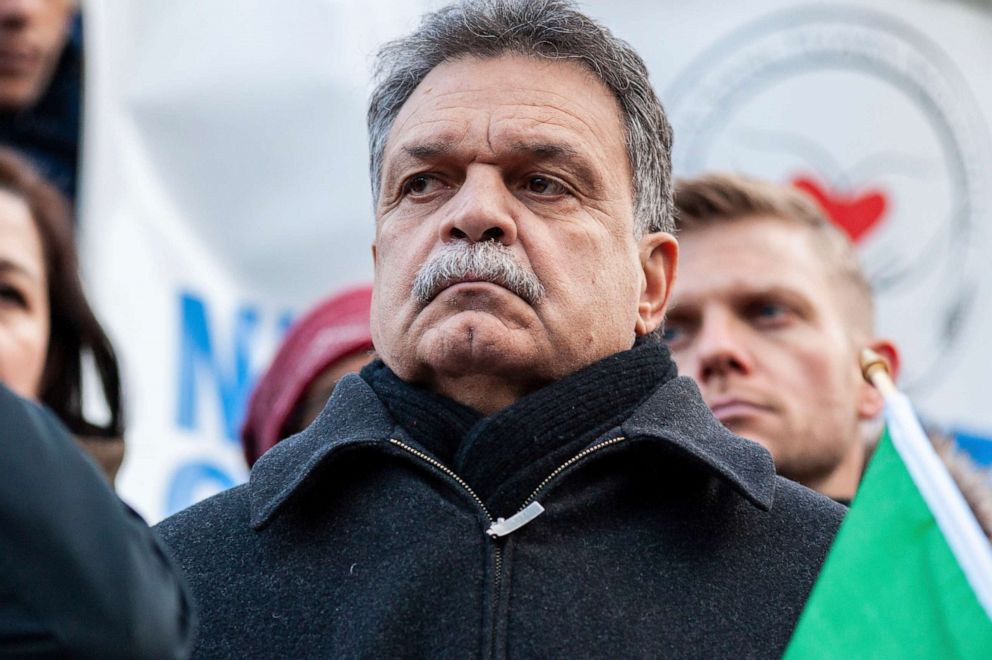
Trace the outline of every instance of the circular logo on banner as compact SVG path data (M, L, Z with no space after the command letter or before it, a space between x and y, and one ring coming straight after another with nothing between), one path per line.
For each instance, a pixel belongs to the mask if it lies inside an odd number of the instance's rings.
M849 8L793 10L772 14L745 26L714 45L682 72L664 97L676 131L675 170L679 177L710 170L733 170L792 184L816 198L831 218L856 244L877 297L881 332L896 339L906 355L903 384L914 393L922 393L939 383L966 327L980 275L980 219L987 214L989 142L977 105L960 72L934 42L900 20L875 12Z

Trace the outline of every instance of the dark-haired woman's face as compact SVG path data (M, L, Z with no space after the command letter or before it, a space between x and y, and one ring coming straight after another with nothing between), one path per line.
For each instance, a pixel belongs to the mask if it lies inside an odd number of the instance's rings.
M46 271L41 240L27 206L22 199L6 191L0 191L0 380L17 394L29 398L38 398L46 358L49 335L49 306Z

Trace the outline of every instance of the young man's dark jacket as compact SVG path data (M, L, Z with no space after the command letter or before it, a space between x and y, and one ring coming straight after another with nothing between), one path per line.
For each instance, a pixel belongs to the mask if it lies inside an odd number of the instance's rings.
M0 384L0 464L5 472L0 482L0 658L186 658L192 644L194 620L190 596L178 570L148 526L116 497L97 468L78 448L63 425L47 410L20 398Z
M452 401L400 381L380 361L341 381L322 415L306 431L276 446L256 464L249 482L177 514L158 527L188 573L202 617L196 655L206 657L778 657L785 647L845 509L802 486L776 476L767 451L730 433L712 417L691 380L678 377L665 349L649 340L549 385L488 418ZM538 502L544 511L514 530L518 511L536 512Z

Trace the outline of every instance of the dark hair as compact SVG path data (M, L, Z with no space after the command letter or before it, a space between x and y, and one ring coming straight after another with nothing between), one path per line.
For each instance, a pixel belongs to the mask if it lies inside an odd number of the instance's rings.
M626 149L633 180L635 232L672 231L671 168L672 129L651 85L645 63L629 44L613 36L608 29L577 10L574 4L565 0L462 0L425 16L416 32L385 45L378 53L375 75L377 83L371 95L368 114L371 186L374 200L379 200L384 148L394 120L414 90L436 66L463 57L494 58L508 53L582 64L614 94L620 108L625 135Z
M109 340L93 313L85 297L80 279L71 212L68 202L56 188L48 182L25 160L10 149L0 147L0 189L25 201L41 240L48 288L50 329L47 351L38 398L53 411L74 434L82 436L123 437L124 427L119 369L115 353ZM102 387L102 392L111 416L106 424L95 424L85 419L82 402L83 360L84 353L91 356Z

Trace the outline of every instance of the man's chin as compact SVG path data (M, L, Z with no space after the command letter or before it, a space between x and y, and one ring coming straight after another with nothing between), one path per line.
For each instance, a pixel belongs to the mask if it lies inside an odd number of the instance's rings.
M468 374L504 372L511 373L522 366L532 365L538 356L528 329L489 311L463 310L450 316L423 334L418 352L426 363L438 372L451 375L461 372Z

